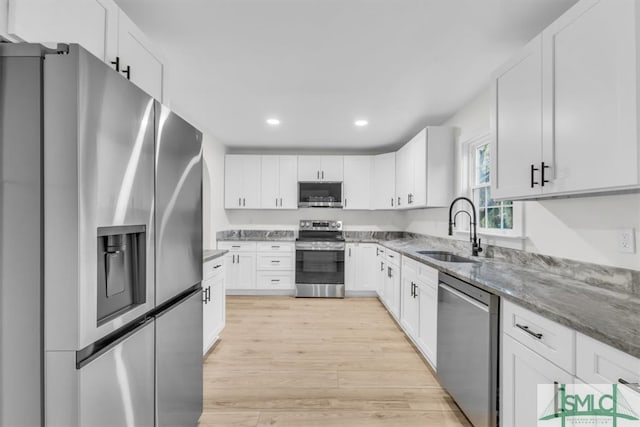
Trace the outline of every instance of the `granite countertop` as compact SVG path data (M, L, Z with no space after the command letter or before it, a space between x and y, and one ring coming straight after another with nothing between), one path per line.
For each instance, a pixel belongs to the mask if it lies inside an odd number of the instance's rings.
M295 232L292 230L225 230L217 233L216 237L218 241L295 241Z
M444 249L432 243L427 246L419 240L407 238L392 240L377 239L377 243L401 253L406 256L442 271L540 314L548 318L627 353L640 358L640 296L619 290L595 286L564 276L488 258L480 257L471 257L465 253L460 254L481 262L475 263L451 263L438 261L417 253L418 250L439 250ZM368 237L365 241L373 240Z
M220 257L224 255L228 252L227 250L209 249L204 249L203 252L203 262L206 262Z

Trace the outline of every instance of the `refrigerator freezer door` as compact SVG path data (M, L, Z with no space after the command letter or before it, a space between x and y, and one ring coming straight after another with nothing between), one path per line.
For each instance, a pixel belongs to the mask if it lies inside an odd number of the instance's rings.
M79 426L105 427L118 426L137 427L154 426L154 322L152 321L85 365L78 369Z
M176 296L187 289L201 282L202 278L202 155L201 146L202 134L188 123L165 107L156 102L156 241L156 306Z
M153 234L154 170L154 100L97 58L77 45L70 45L68 55L48 55L44 62L44 69L45 245L45 273L47 280L47 291L45 295L46 350L79 350L102 338L154 308L154 238ZM147 231L145 237L145 258L140 260L145 274L138 301L118 316L98 324L98 256L98 231L99 227L144 226Z
M36 49L31 57L22 53L17 57L10 56L21 47L9 43L0 45L0 145L0 239L0 426L29 425L40 425L42 418L40 399L42 392L42 340L41 336L42 316L41 304L42 292L42 239L41 100L42 60L40 50Z
M199 288L187 298L169 308L156 318L156 359L157 427L190 426L196 425L202 411L203 366L202 361L202 302L201 289Z

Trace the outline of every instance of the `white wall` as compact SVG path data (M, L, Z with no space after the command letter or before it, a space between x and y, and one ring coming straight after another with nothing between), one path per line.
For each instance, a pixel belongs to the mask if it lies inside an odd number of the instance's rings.
M617 230L621 228L634 228L636 232L636 242L640 242L640 194L628 194L626 195L587 197L567 199L558 199L535 202L524 202L525 240L499 240L493 239L492 243L497 245L524 249L532 252L583 261L640 270L640 251L636 250L635 254L620 254L617 249ZM491 92L487 88L443 124L461 128L458 143L489 133L490 128ZM447 236L448 209L424 209L405 212L406 228L409 231L440 236ZM465 239L469 237L457 235L457 238Z

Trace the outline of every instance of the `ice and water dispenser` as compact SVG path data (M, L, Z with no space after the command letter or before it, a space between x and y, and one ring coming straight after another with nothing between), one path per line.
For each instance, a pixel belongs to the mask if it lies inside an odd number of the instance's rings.
M144 225L136 225L134 226L124 226L102 227L98 228L97 253L98 280L97 305L97 321L99 325L120 315L137 305L145 302L146 288L145 274L146 270L146 229Z

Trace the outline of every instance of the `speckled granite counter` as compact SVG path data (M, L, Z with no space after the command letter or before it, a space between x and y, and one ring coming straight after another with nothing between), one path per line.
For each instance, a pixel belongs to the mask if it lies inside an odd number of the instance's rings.
M295 241L295 234L293 230L226 230L215 233L218 241Z
M591 285L567 276L543 271L523 265L518 265L491 258L476 258L479 263L451 263L438 261L417 253L418 250L451 250L451 248L439 246L432 241L423 241L412 237L394 240L378 240L378 243L411 258L466 281L591 337L619 349L636 357L640 357L640 297L635 293L637 276L632 271L628 270L633 278L628 289L622 289L614 284L609 287ZM470 252L453 251L468 257Z
M225 250L211 249L206 249L204 250L203 251L203 262L206 262L215 259L224 255L229 251Z

